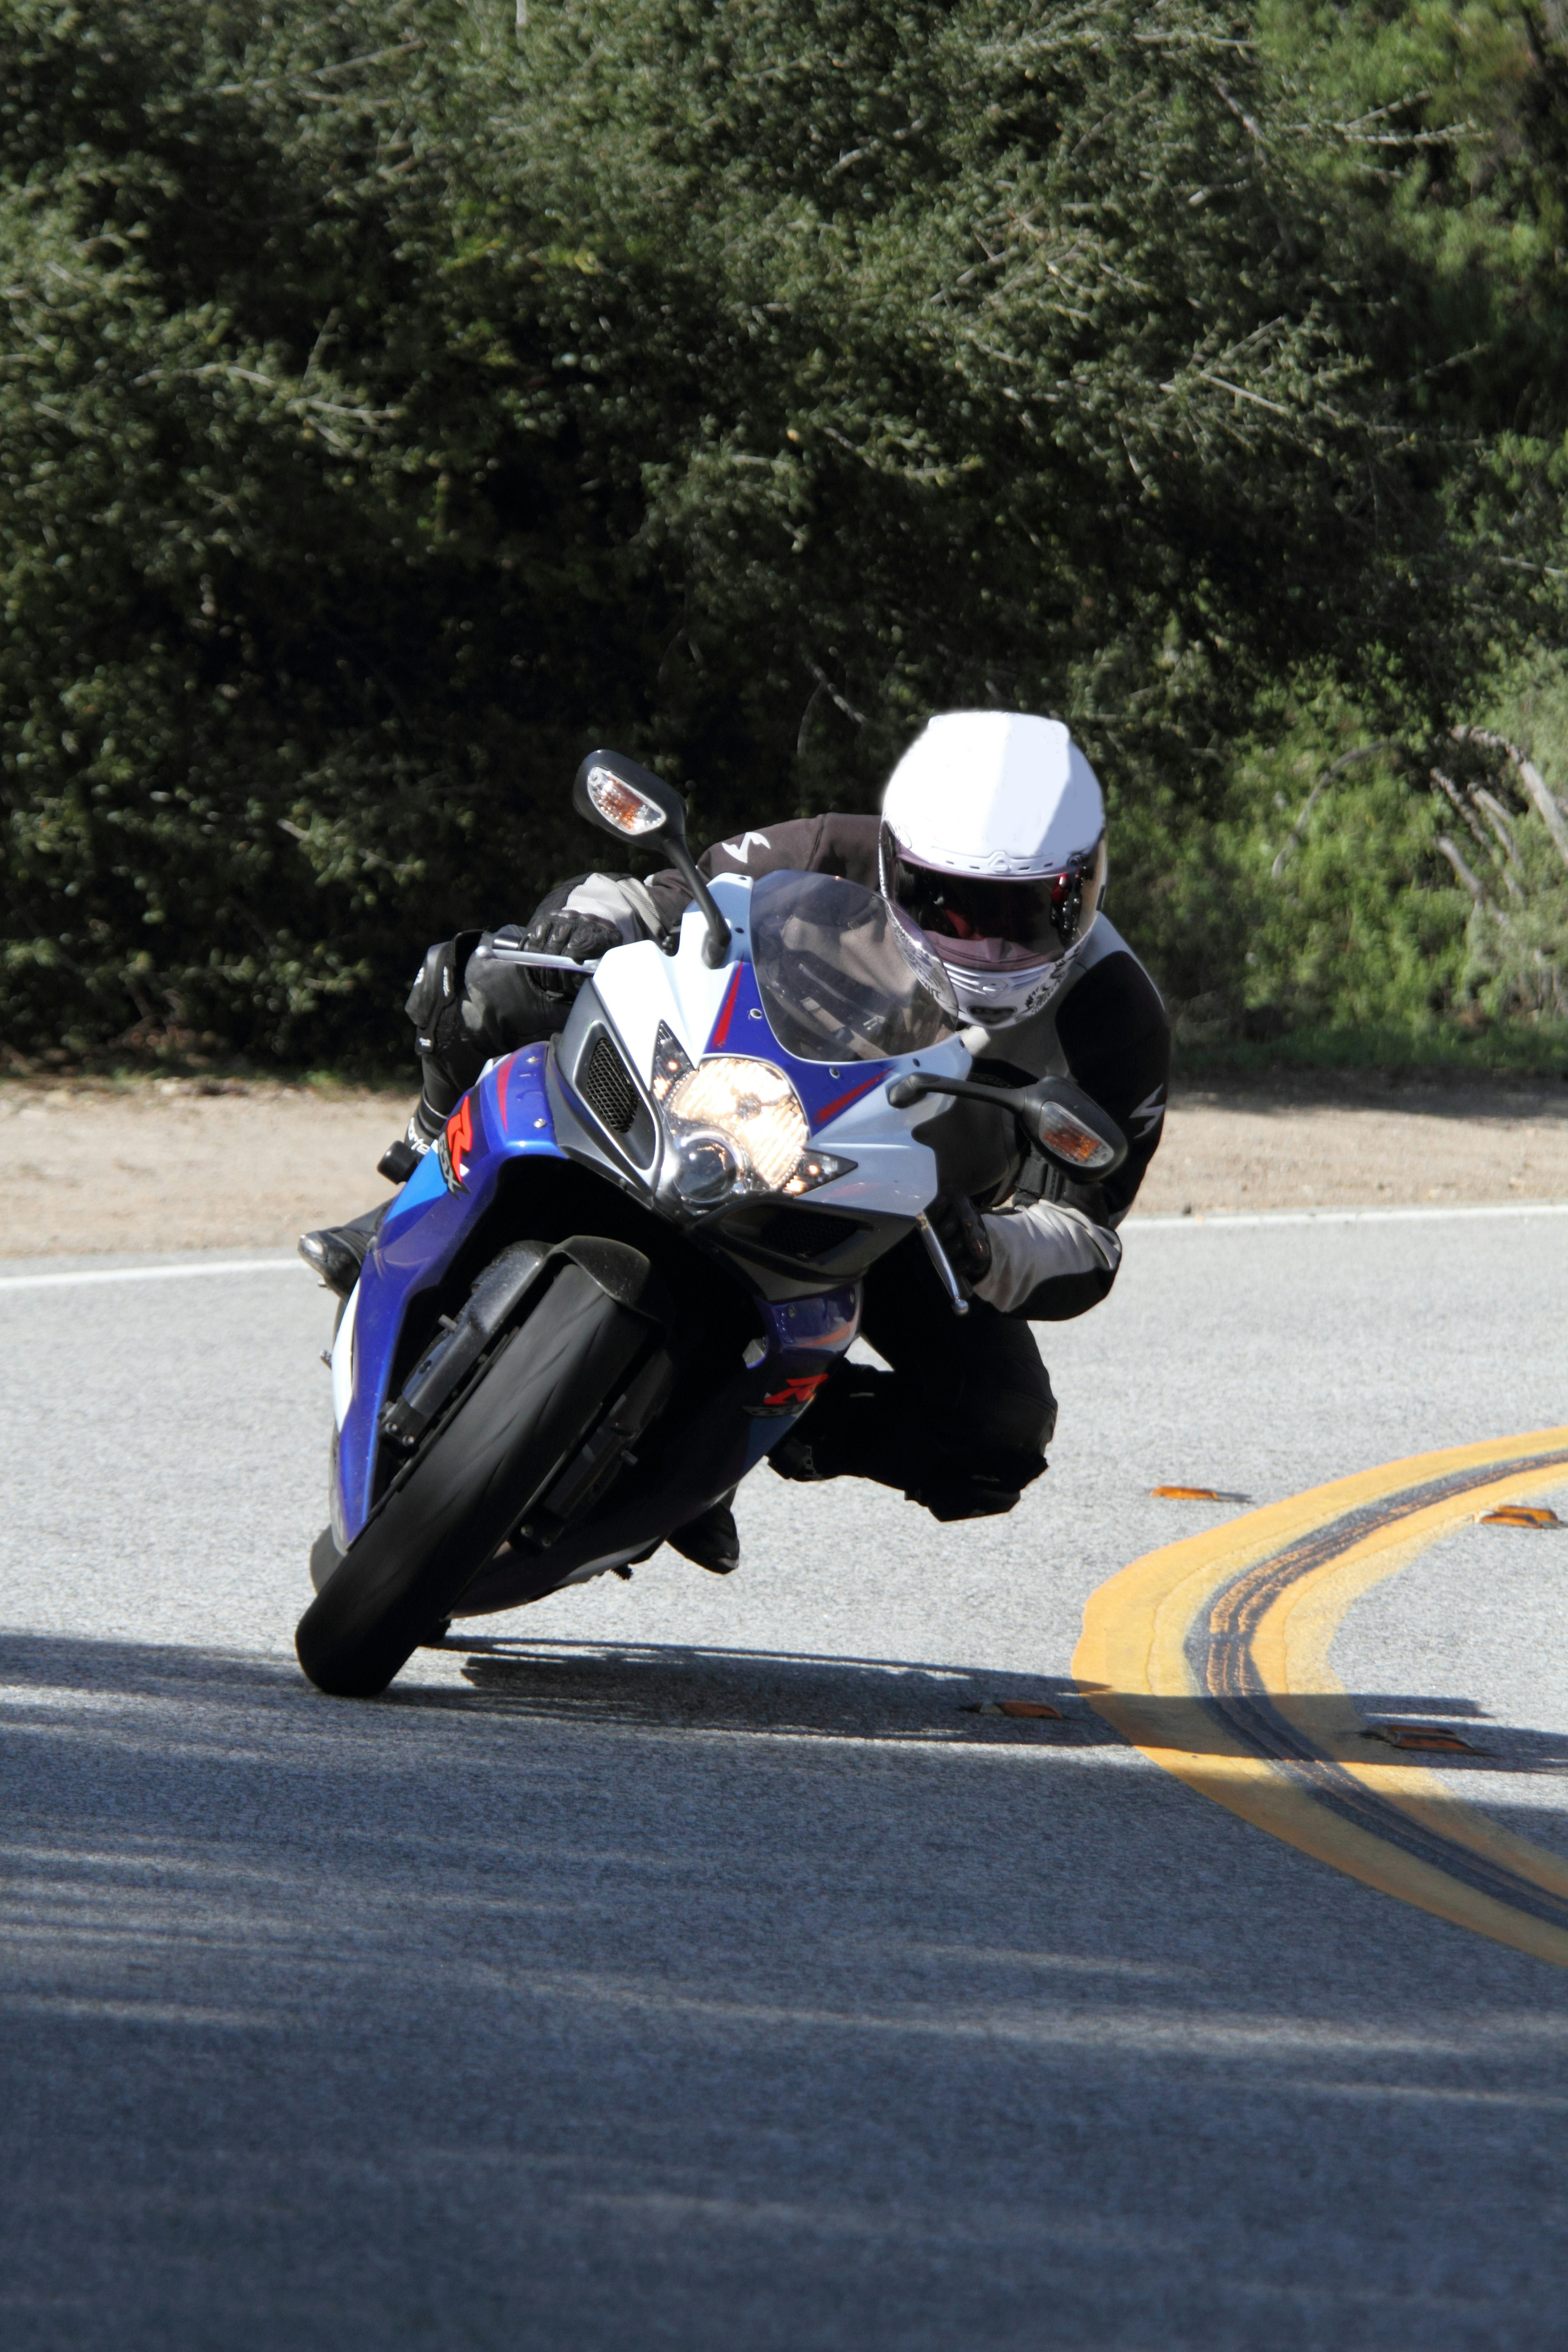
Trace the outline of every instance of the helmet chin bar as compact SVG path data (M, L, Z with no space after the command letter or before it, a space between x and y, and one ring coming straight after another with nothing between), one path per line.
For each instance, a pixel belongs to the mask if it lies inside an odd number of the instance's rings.
M942 959L943 966L966 1020L991 1032L1016 1026L1044 1010L1074 974L1079 953L1092 929L1092 921L1068 952L1053 963L1017 970L1010 975L1000 966L994 981L972 968L953 965Z

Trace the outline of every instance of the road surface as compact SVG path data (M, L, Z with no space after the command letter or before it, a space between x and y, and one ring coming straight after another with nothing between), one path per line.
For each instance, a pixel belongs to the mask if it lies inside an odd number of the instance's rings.
M1185 1746L1158 1656L1198 1657L1200 1601L1225 1584L1227 1537L1129 1585L1129 1563L1313 1488L1433 1451L1450 1489L1474 1447L1568 1423L1568 1214L1139 1224L1111 1301L1046 1337L1062 1414L1050 1472L1010 1519L948 1529L866 1486L804 1489L759 1472L742 1492L742 1570L720 1580L671 1556L481 1628L455 1654L421 1654L382 1704L331 1703L301 1684L290 1643L322 1507L330 1301L276 1260L11 1264L0 1282L5 1497L0 1708L5 1868L0 2051L0 2335L12 2352L450 2347L894 2352L1059 2345L1140 2352L1500 2347L1561 2341L1568 2263L1561 2153L1568 2123L1568 1534L1480 1526L1461 1507L1358 1580L1339 1559L1371 1506L1305 1506L1290 1522L1351 1529L1307 1561L1291 1647L1247 1635L1265 1684L1348 1696L1278 1701L1333 1760L1295 1770L1323 1848L1256 1795L1289 1777L1226 1735ZM1362 1726L1445 1724L1484 1753L1411 1754L1364 1742L1376 1803L1358 1827L1321 1775L1356 1768ZM1143 1706L1093 1689L1085 1609ZM1439 1838L1455 1862L1453 1916L1420 1906ZM1058 1706L1060 1720L967 1712L1019 1697ZM1542 1440L1531 1499L1568 1507ZM1174 1482L1246 1496L1212 1506L1151 1496Z

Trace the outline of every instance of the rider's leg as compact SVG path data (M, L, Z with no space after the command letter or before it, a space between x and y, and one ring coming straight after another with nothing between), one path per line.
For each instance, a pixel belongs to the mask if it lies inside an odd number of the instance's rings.
M1056 1424L1056 1402L1030 1328L973 1299L966 1317L953 1317L920 1243L913 1236L872 1270L866 1286L862 1333L892 1369L886 1372L850 1363L838 1367L793 1434L771 1456L780 1474L802 1479L857 1475L898 1488L943 1521L994 1515L1013 1508L1022 1492L1046 1467L1045 1449Z

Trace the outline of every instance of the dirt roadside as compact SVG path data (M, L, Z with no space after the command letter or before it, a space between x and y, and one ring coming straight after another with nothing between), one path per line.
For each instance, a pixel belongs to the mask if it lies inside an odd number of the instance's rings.
M0 1082L0 1257L288 1245L302 1229L352 1214L386 1196L374 1162L409 1115L410 1095L236 1081L58 1082ZM1568 1199L1568 1083L1412 1079L1301 1074L1243 1082L1187 1083L1175 1089L1163 1143L1139 1197L1139 1213L1192 1212Z

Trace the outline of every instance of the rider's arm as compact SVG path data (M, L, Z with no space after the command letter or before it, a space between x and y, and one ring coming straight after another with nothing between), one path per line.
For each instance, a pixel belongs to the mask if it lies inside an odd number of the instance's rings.
M1109 1293L1119 1269L1122 1249L1115 1231L1135 1197L1162 1135L1170 1062L1170 1025L1153 982L1130 951L1121 947L1091 966L1064 995L1055 1025L1073 1077L1114 1118L1128 1139L1127 1159L1105 1183L1062 1183L1054 1201L1043 1200L985 1215L992 1264L976 1292L999 1308L1031 1320L1066 1320L1088 1311Z
M724 875L757 876L781 870L832 873L876 888L879 818L831 814L772 822L710 845L697 862L708 880ZM555 917L569 915L607 924L625 941L670 936L691 900L687 883L672 869L663 869L643 879L595 872L557 886L542 899L527 927L531 933Z
M647 884L631 876L616 876L594 872L556 887L541 900L526 928L531 934L559 916L576 917L609 927L623 943L663 936L678 921L688 895L678 877L670 877L679 885L680 904L672 906L670 893L658 887L668 877L655 875Z
M1171 1034L1168 1017L1152 981L1131 951L1121 947L1094 964L1064 994L1057 1017L1057 1032L1072 1076L1112 1118L1127 1138L1128 1152L1122 1166L1101 1186L1071 1189L1067 1195L1114 1227L1128 1212L1161 1140L1170 1072Z
M416 1120L421 1144L429 1139L489 1058L560 1031L569 1013L575 983L552 982L512 960L506 951L524 945L587 961L605 951L612 940L668 939L690 900L688 886L672 869L646 878L594 872L567 878L546 893L526 923L484 932L469 931L429 950L407 1002L424 1071L424 1095ZM706 876L794 869L834 872L876 886L877 818L829 815L780 822L713 845L699 861Z
M1000 1310L1033 1320L1068 1320L1100 1302L1110 1292L1121 1263L1121 1245L1116 1233L1077 1206L1044 1202L985 1214L984 1221L991 1261L987 1274L974 1285L975 1294Z

